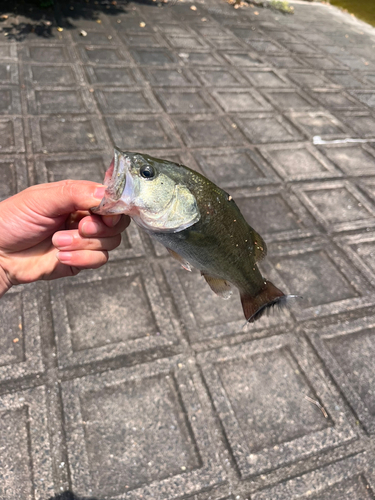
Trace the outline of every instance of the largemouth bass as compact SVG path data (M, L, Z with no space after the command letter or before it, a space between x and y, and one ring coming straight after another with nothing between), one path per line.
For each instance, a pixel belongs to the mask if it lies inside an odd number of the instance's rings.
M257 263L265 257L267 251L265 243L262 238L245 220L236 204L231 196L202 175L186 166L138 153L125 152L115 149L114 158L105 176L104 183L107 187L105 195L99 206L91 210L98 215L127 213L136 224L165 246L171 255L186 269L197 268L215 293L226 299L232 294L233 285L239 289L244 314L247 321L252 322L260 318L265 311L273 306L285 304L288 297L269 281L265 280L258 269Z

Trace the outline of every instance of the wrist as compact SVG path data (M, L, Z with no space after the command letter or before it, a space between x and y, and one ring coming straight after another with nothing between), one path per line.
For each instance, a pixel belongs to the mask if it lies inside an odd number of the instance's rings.
M10 289L12 285L4 269L3 269L0 264L0 298Z

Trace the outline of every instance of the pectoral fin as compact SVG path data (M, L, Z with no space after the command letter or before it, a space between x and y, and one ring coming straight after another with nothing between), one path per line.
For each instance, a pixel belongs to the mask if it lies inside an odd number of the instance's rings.
M168 251L171 256L180 263L183 268L191 272L191 267L189 263L182 257L177 253L169 248L167 248Z
M225 280L218 278L213 277L209 275L202 273L202 275L214 293L223 298L224 299L229 299L233 292L232 290L232 286L230 283Z

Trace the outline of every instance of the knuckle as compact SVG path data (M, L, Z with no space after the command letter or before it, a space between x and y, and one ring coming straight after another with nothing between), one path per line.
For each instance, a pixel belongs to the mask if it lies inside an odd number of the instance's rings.
M70 179L65 179L67 180L62 180L57 183L60 184L62 191L66 192L66 191L70 192L72 189L74 185L74 181Z
M120 245L122 239L120 233L112 238L111 247L110 249L112 250L116 248Z
M94 269L96 269L102 266L107 263L109 256L108 251L101 251L100 253L100 257L98 258L96 263L91 267Z
M60 193L62 198L71 198L72 190L72 181L70 180L61 180L63 181L59 181L58 184L60 189Z

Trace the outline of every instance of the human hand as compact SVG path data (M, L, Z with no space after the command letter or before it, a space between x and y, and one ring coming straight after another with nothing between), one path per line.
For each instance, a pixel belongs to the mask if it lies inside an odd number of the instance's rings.
M74 181L68 180L54 183L35 185L5 200L0 203L0 297L13 285L28 283L39 280L49 280L78 274L81 269L96 269L108 261L108 251L117 247L121 241L121 232L130 224L130 218L124 215L104 216L90 215L88 210L99 204L104 194L105 187L89 181Z

